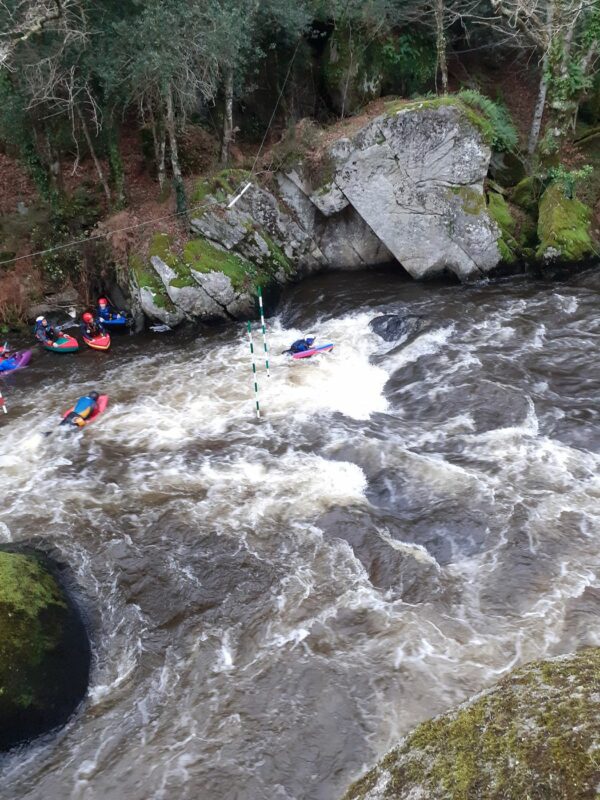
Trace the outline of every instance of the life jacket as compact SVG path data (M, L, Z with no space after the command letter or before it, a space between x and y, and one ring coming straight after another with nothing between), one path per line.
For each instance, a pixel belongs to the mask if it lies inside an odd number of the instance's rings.
M312 345L309 345L306 339L301 339L296 341L291 345L290 350L293 354L294 353L304 352L312 348Z
M97 405L96 401L92 398L88 396L83 396L78 399L73 409L73 413L76 414L83 419L87 419L89 416L95 409Z
M51 341L55 341L61 337L61 333L52 326L50 325L44 326L40 323L37 323L34 332L35 337L41 342L44 343Z

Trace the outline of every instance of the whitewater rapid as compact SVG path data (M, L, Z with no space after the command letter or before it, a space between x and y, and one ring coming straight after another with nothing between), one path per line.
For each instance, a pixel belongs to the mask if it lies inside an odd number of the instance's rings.
M290 291L270 319L271 379L263 369L259 326L255 338L262 419L255 419L249 349L243 324L204 333L116 339L112 353L85 352L72 357L41 354L5 387L10 413L1 421L0 466L4 479L0 541L35 543L71 566L92 635L94 658L89 696L66 728L2 758L0 796L8 798L251 800L330 800L417 722L460 702L523 661L600 643L599 468L600 436L597 414L600 369L592 358L600 336L596 307L600 279L590 272L561 285L519 282L467 287L417 285L377 272L315 278ZM83 434L45 436L73 398L94 388L110 394L109 411ZM423 316L423 329L408 341L384 342L367 325L378 314L398 311ZM280 354L292 340L310 333L337 344L333 353L297 363Z

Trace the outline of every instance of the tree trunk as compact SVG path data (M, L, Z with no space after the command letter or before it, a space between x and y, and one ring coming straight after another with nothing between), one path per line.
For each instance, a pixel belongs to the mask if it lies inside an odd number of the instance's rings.
M75 106L90 153L94 162L97 173L104 190L109 206L111 205L111 194L110 189L101 165L94 148L87 124L79 106Z
M541 130L541 126L546 104L546 100L548 88L548 81L547 74L549 63L549 55L552 44L553 37L554 1L548 3L546 14L546 19L544 51L537 99L527 145L527 159L528 165L530 168L536 151Z
M541 75L538 90L538 94L529 135L527 147L527 154L528 164L530 167L538 144L541 127L545 106L548 85L546 73L547 63L547 56L545 56L543 62Z
M166 126L169 139L171 163L174 187L175 187L177 212L183 214L187 214L187 204L184 185L178 156L178 152L174 109L172 91L171 85L169 85L166 98L167 115L166 116Z
M441 74L442 84L442 91L445 96L448 92L448 74L446 54L446 40L444 30L444 0L435 0L436 39L437 59L439 70Z
M153 108L150 102L148 106L152 129L155 160L157 171L157 176L161 193L165 183L165 164L166 142L166 133L164 124L158 124L155 117Z
M225 68L225 84L224 88L225 100L222 147L221 152L221 163L225 165L228 163L230 146L233 136L233 82L234 74L233 67L229 65Z

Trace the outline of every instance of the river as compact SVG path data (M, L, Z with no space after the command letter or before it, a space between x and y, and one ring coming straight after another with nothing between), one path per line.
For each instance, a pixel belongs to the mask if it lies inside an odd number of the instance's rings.
M0 541L38 543L72 567L91 630L94 657L89 696L65 729L3 757L0 796L12 800L257 800L335 800L347 784L417 723L465 699L522 662L600 643L600 426L598 421L600 321L598 310L600 274L591 270L558 284L517 279L469 286L418 284L380 270L315 277L287 290L270 320L271 378L261 366L262 341L256 326L262 420L253 418L252 375L244 326L233 324L199 336L192 333L115 338L111 353L82 352L72 357L35 352L31 366L6 385L9 414L0 419L3 501L0 513ZM82 433L44 435L76 396L94 388L111 394L108 413ZM423 316L425 327L409 342L386 343L367 326L376 314L399 311ZM331 354L296 364L279 354L293 339L310 332L337 345Z

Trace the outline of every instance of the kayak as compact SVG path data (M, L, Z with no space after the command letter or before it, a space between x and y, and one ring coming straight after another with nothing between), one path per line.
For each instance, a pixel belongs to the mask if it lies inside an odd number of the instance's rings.
M65 353L76 352L79 348L79 344L76 339L68 335L64 334L54 343L57 346L54 346L50 343L42 343L42 347L46 350L57 353Z
M4 360L0 361L0 373L9 373L23 368L27 366L31 358L32 352L30 349L22 352L17 352L12 356Z
M109 395L100 395L97 401L97 407L84 422L86 425L89 424L93 421L105 411L107 407L109 399ZM63 420L74 410L73 406L63 414Z
M113 329L123 329L127 327L129 323L127 317L124 315L120 315L111 319L107 319L101 318L101 322L103 327Z
M299 359L308 358L312 356L316 355L320 353L330 352L334 348L334 344L329 343L329 344L322 345L302 352L292 354L292 359Z
M101 350L105 351L109 349L111 342L110 336L107 332L105 334L96 336L92 338L89 338L83 335L83 339L86 344L91 348L97 350Z

